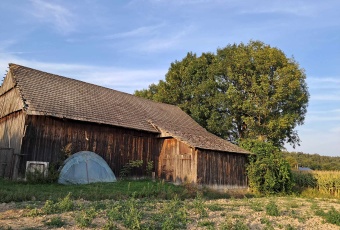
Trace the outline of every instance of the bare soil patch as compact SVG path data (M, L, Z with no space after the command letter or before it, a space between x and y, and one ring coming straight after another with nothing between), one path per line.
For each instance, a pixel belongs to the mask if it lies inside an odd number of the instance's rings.
M315 214L317 209L327 212L333 207L337 210L340 210L340 201L337 199L310 199L290 197L273 197L269 198L222 199L203 201L199 203L193 199L182 201L180 202L187 212L187 218L186 229L340 229L340 227L336 225L328 223L321 217ZM103 229L108 229L108 212L113 208L124 203L108 200L97 202L92 202L81 200L74 201L77 208L73 211L51 214L33 214L40 211L45 203L43 202L22 202L0 203L0 229ZM172 201L156 200L136 200L140 203L137 208L141 215L140 228L161 229L161 225L156 226L150 220ZM80 226L79 215L92 208L95 211L89 225L85 226ZM273 202L278 206L279 215L275 216L269 215L266 207L269 202ZM126 225L124 220L117 220L112 229L129 229Z

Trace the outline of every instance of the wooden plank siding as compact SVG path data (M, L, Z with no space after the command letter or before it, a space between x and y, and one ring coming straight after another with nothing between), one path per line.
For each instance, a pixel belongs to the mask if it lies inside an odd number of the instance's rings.
M15 154L19 154L21 151L21 145L24 134L25 115L23 111L18 111L4 117L0 118L0 148L13 148Z
M219 188L247 188L248 184L247 182L246 169L247 160L248 156L243 154L229 153L198 149L197 152L197 164L198 170L197 174L199 183Z
M13 170L14 158L14 149L12 148L1 148L0 146L0 178L7 178L11 179L13 174Z
M172 138L166 138L163 142L159 158L158 173L158 177L163 178L167 180L179 183L184 182L196 182L197 174L196 155L192 148L184 143L176 139Z
M59 161L62 154L62 149L68 145L72 145L72 154L81 151L92 151L103 157L117 176L124 165L133 160L143 160L144 164L143 167L145 170L147 162L152 161L157 165L160 142L161 140L157 138L158 134L112 126L57 118L45 116L28 116L26 122L26 134L23 140L22 149L22 154L27 154L24 159L24 162L29 161L38 161L55 162ZM145 175L145 171L136 171L140 176ZM23 163L20 168L22 173L25 171Z

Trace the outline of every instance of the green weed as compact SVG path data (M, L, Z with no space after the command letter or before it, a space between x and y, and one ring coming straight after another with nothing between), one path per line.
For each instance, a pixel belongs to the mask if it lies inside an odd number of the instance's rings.
M234 223L231 219L227 219L225 223L221 225L220 229L223 230L249 230L249 228L246 224L239 220L236 220Z
M140 226L142 217L142 213L139 209L138 206L137 201L134 197L130 197L132 198L128 199L125 205L122 210L122 217L124 225L129 229L140 229Z
M206 227L208 229L215 229L215 223L213 221L203 220L205 221L200 221L198 224L199 227Z
M84 210L81 211L76 214L75 219L77 226L82 228L85 227L90 227L94 218L95 218L97 214L95 208L91 207L91 208Z
M34 208L32 209L31 209L27 212L25 216L30 217L36 217L43 214L39 209L35 208Z
M188 223L188 216L187 211L185 207L181 201L179 200L177 196L175 196L170 202L166 203L163 204L163 208L160 212L158 216L156 216L156 221L157 219L161 221L161 226L159 227L163 230L181 229L186 228L186 224Z
M207 208L211 211L223 211L224 209L222 205L218 204L209 204L211 205L206 205Z
M51 200L47 200L44 205L42 209L43 213L48 214L60 213L65 212L71 211L73 210L75 205L74 204L73 200L71 198L71 194L70 192L67 196L57 202L56 203Z
M295 230L297 229L289 224L285 227L285 230Z
M316 215L323 217L326 221L326 222L340 226L340 212L338 211L332 206L330 210L327 212L322 211L324 210L318 209L315 212Z
M45 222L44 224L45 226L58 228L62 227L66 225L66 222L59 216L55 216L57 217L53 217Z
M266 214L272 216L279 216L280 214L278 207L274 201L270 201L266 206Z
M260 220L261 224L264 224L266 226L265 229L274 229L269 219L265 218L261 218Z
M258 212L263 211L263 207L261 203L256 201L252 201L254 202L250 202L250 208L255 211Z
M197 193L197 194L193 202L194 208L196 213L199 214L200 218L205 217L209 216L208 215L207 211L206 210L205 202L203 198L201 193Z

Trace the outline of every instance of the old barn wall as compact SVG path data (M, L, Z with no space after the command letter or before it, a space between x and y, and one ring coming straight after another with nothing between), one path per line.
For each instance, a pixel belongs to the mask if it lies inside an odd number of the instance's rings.
M125 165L131 160L144 160L144 169L148 161L153 161L156 166L158 163L159 143L159 139L156 138L158 134L98 124L93 123L76 121L44 116L28 116L26 123L26 134L23 140L22 153L27 155L25 158L25 162L28 160L40 161L57 162L65 158L63 149L69 150L73 153L86 150L95 152L104 158L117 176L124 165ZM142 171L139 171L138 174L146 173ZM21 165L21 169L24 170L24 165Z
M198 159L197 173L198 179L200 183L212 186L224 188L245 188L248 186L247 181L246 171L247 155L241 154L229 153L204 150L199 149L197 152L197 161Z
M24 104L21 97L20 92L16 87L11 75L9 71L0 88L0 148L14 148L15 153L20 153L20 148L24 130L24 125L25 115L23 111Z
M196 182L197 175L196 154L192 148L186 144L176 139L172 138L166 138L162 143L161 153L160 153L158 169L158 176L167 180L175 182L186 182L184 181L192 182Z
M24 104L19 91L14 82L10 72L9 72L4 80L2 85L0 88L0 154L0 162L1 166L0 171L1 176L12 178L17 178L17 171L21 158L20 154L21 150L21 144L25 129L25 119Z
M13 148L15 153L18 154L21 152L21 142L24 134L25 114L21 111L19 112L13 113L2 118L0 118L0 148Z

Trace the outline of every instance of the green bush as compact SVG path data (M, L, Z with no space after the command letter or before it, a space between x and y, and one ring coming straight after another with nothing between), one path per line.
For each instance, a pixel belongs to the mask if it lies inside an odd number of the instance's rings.
M314 175L313 174L308 172L292 171L293 180L295 185L298 189L311 188L315 188L317 185L317 181Z
M265 142L257 140L252 140L248 139L240 142L241 147L246 149L255 154L256 155L250 155L249 159L249 163L247 167L247 171L249 182L249 186L254 192L258 192L264 194L291 193L293 184L292 174L289 163L285 160L281 153L279 149L269 142Z

